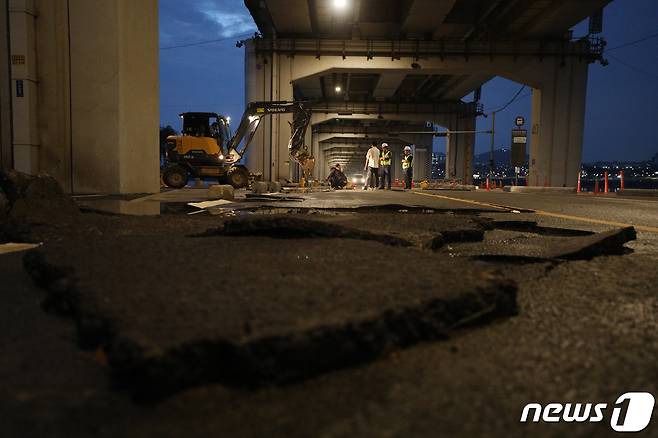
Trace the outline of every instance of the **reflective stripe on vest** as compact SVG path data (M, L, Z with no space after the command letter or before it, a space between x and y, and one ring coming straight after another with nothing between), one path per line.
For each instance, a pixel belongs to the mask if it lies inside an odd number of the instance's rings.
M412 155L408 155L403 158L402 168L405 169L411 168L413 165L413 159Z
M387 152L383 152L381 157L380 160L380 165L385 166L390 166L391 164L392 156L392 152L390 151L385 151Z

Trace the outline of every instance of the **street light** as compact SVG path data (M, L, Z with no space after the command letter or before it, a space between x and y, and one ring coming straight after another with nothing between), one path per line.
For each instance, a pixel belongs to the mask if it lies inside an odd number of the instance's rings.
M335 86L335 92L337 93L341 93L342 89L343 88L339 85Z
M337 9L343 9L347 7L347 0L333 0L333 6Z

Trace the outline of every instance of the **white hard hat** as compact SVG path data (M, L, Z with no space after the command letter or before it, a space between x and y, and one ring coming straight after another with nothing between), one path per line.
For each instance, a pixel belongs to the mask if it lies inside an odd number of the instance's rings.
M388 143L384 142L383 144L382 142L382 148L387 147L385 148L389 147Z
M412 150L410 146L405 146L404 149L404 151L408 151L411 152L411 150Z

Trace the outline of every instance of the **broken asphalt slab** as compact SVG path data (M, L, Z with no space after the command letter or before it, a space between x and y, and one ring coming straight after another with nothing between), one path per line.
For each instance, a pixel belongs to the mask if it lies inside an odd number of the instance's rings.
M497 230L488 233L484 241L470 245L455 245L446 249L454 256L469 256L492 261L511 261L516 260L520 261L573 260L590 260L595 257L605 255L620 255L629 251L623 244L636 239L636 230L632 227L626 227L598 233L592 233L580 232L572 230L565 230L563 236L569 237L555 237L560 234L554 229L549 229L548 233L551 237L541 236L543 230L536 234L525 233L521 231Z
M207 230L206 235L257 235L273 237L309 237L348 238L377 241L391 245L406 246L414 246L436 250L448 243L457 242L471 242L483 240L485 231L492 228L489 221L472 215L464 216L440 213L425 209L412 210L396 207L397 214L386 213L378 209L363 209L347 211L308 209L274 209L270 212L260 211L251 216L244 215L224 222L219 228Z
M292 383L327 372L377 359L391 351L421 342L445 338L453 328L516 314L515 283L471 265L437 258L425 259L427 253L417 249L384 245L378 242L347 239L287 239L284 245L281 240L264 237L131 237L115 237L53 243L26 256L25 267L37 284L48 291L46 306L75 319L80 345L88 349L102 349L107 353L115 381L141 399L157 399L191 386L215 383L247 388ZM371 280L372 267L378 267L377 282Z

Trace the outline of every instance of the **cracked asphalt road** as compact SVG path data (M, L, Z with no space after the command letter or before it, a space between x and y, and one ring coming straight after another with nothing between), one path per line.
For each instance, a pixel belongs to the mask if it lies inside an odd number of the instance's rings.
M620 394L630 391L648 391L658 396L658 241L655 234L639 232L638 239L625 245L634 252L621 255L597 257L589 261L545 262L526 264L462 260L477 269L497 271L517 282L519 315L475 328L463 328L446 341L422 343L393 351L375 361L322 374L296 384L252 390L235 389L219 384L201 385L151 405L135 404L126 392L112 387L103 352L83 352L76 347L76 334L70 321L44 312L39 306L45 292L33 285L22 267L22 254L2 255L0 289L6 305L1 306L3 330L0 339L3 351L11 351L0 361L2 432L8 436L324 436L328 437L353 436L613 436L607 423L563 424L518 424L522 408L528 402L605 402L611 406ZM95 236L131 236L161 240L171 235L184 236L210 228L219 219L202 215L141 218L84 214L74 230L41 226L35 228L46 241L65 242L75 234L92 240ZM600 209L576 196L558 199L552 195L538 195L532 199L513 194L455 192L448 195L481 201L532 208L607 217L648 226L656 226L658 203L639 201L639 205L604 201ZM406 203L433 208L479 210L476 206L404 193L355 193L352 205ZM477 215L498 220L532 220L543 226L600 232L611 228L604 225L534 215L479 211ZM525 231L498 230L485 232L484 243L514 246L514 241L531 238ZM313 195L308 204L314 207L335 205L337 197L350 198L350 193ZM431 256L453 258L460 248L472 249L483 242L457 242ZM410 270L426 262L426 254L395 261ZM653 423L639 436L658 436L655 414ZM406 213L390 212L392 218ZM199 255L190 254L190 263ZM315 271L320 276L331 273Z

